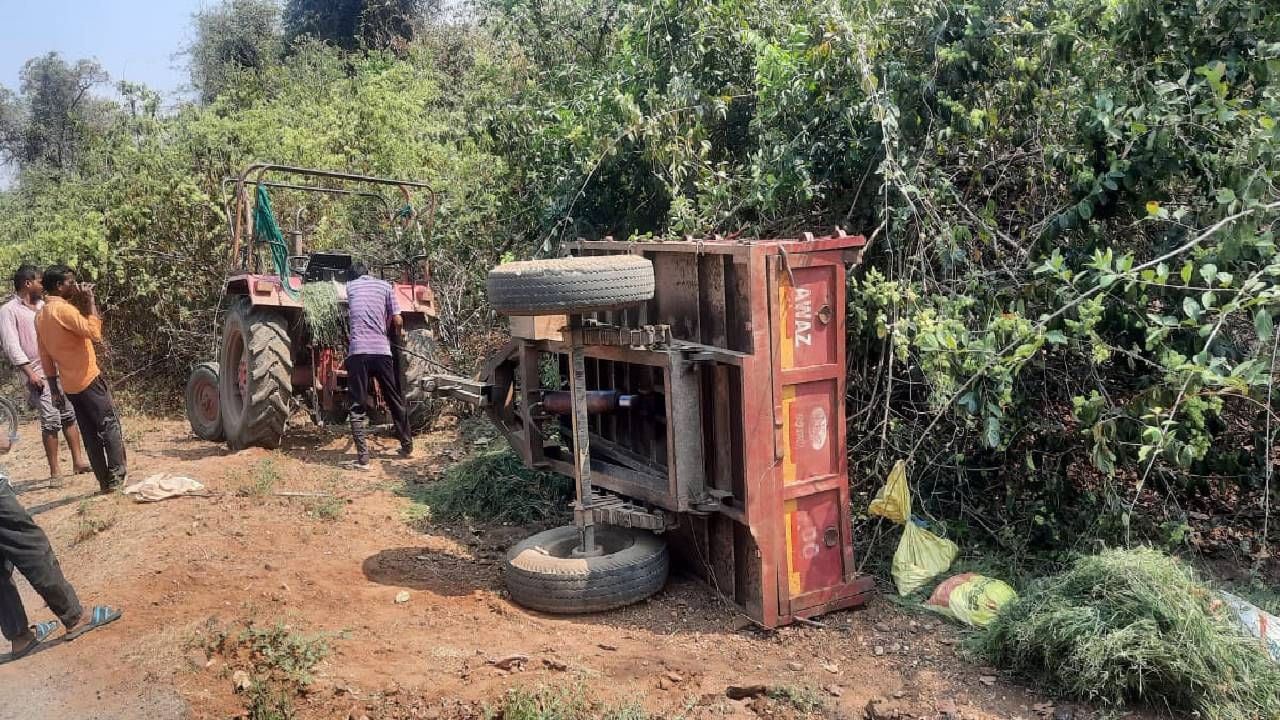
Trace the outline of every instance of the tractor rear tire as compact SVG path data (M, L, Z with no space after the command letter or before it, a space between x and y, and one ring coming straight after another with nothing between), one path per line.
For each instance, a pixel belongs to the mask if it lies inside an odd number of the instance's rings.
M646 531L597 524L595 531L596 543L602 547L602 554L591 557L575 557L573 551L579 544L579 532L576 526L558 527L535 535L515 545L507 554L505 573L507 587L511 597L518 604L539 611L558 614L574 614L606 611L644 600L659 591L665 585L670 564L666 540Z
M228 444L234 450L255 446L273 449L279 448L286 429L291 408L293 363L287 320L279 313L268 309L256 308L247 300L240 300L233 305L227 314L222 338L220 395L223 424Z
M219 365L215 362L204 362L196 365L192 371L185 389L184 400L186 415L194 435L199 438L207 441L220 442L226 439L222 421L219 382Z
M415 323L405 329L404 336L405 352L401 352L400 381L409 418L410 428L415 432L425 429L433 422L441 407L441 401L423 388L422 383L428 376L438 372L434 363L436 355L436 344L432 333L426 326Z
M648 301L654 296L655 286L653 266L649 260L635 255L606 255L504 263L489 272L487 286L488 299L491 306L502 314L519 316L536 315L579 314L614 309Z

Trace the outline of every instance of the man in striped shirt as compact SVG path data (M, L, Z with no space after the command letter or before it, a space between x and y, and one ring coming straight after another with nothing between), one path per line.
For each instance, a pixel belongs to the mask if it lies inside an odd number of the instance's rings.
M413 445L406 406L392 354L391 336L400 337L403 323L393 287L388 283L369 274L365 265L358 263L352 267L346 289L349 313L349 345L346 367L348 374L348 391L351 399L350 418L357 457L352 467L363 471L370 468L367 441L368 411L372 403L372 383L376 382L392 419L400 445L400 456L405 457L412 455Z

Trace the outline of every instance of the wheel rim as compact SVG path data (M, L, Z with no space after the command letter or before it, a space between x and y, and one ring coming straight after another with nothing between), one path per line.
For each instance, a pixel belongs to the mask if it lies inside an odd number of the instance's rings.
M614 532L604 529L604 526L597 525L595 542L601 551L595 557L615 554L629 547L634 544L634 537L627 533ZM554 539L541 545L538 549L547 556L562 559L579 559L583 556L574 553L579 546L580 540L575 526L573 535Z
M205 423L212 424L218 422L218 411L219 405L218 390L216 385L210 378L202 378L197 381L195 392L195 405L198 417Z

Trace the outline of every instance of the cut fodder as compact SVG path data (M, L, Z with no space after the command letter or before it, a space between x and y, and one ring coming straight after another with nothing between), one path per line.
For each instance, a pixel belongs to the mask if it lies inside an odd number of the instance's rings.
M415 515L435 520L467 519L521 524L549 520L564 513L574 495L573 480L555 473L529 470L508 449L478 454L446 469L440 479L426 484L410 486L407 491L416 504Z
M994 664L1038 678L1070 696L1113 704L1141 703L1187 713L1196 711L1209 720L1275 720L1280 717L1280 667L1262 652L1255 639L1246 635L1224 606L1218 593L1201 583L1186 564L1152 549L1112 550L1078 560L1064 572L1038 580L1015 602L1006 607L979 641L984 652Z
M346 347L348 331L348 316L346 307L341 301L339 287L335 281L305 283L302 288L303 319L311 335L314 345L322 347Z

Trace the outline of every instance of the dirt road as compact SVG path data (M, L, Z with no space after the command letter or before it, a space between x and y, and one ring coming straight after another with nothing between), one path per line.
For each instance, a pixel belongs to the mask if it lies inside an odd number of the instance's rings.
M874 700L877 717L1034 718L1042 698L957 658L958 634L931 617L910 614L887 601L822 619L825 626L760 632L693 580L677 576L654 601L599 616L562 618L530 613L504 599L500 573L502 552L531 528L455 525L415 530L402 519L408 501L392 492L403 480L430 475L434 454L430 440L418 460L383 460L377 473L357 474L335 469L348 447L344 437L312 428L293 433L285 450L235 452L190 438L183 422L134 418L125 422L133 479L160 472L190 475L215 495L138 505L121 496L95 498L91 476L72 477L62 489L42 489L43 463L32 426L4 464L25 502L54 541L66 573L87 601L118 604L127 610L122 621L68 644L54 642L21 662L0 666L0 720L226 718L245 714L249 693L236 691L236 671L243 658L208 649L249 626L325 638L330 651L311 672L315 679L291 703L297 718L475 718L512 687L582 687L603 702L637 702L657 717L796 717L863 718ZM768 685L774 699L729 700L727 686ZM48 619L48 609L24 586L32 619ZM448 432L434 440L435 449L460 453ZM331 494L339 500L278 495L281 491ZM519 656L497 668L490 660Z

